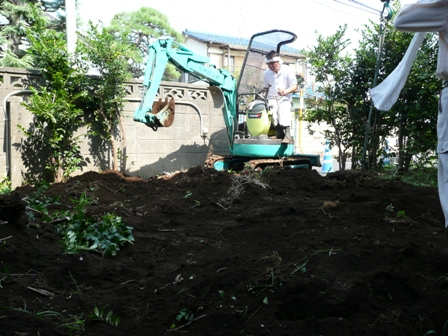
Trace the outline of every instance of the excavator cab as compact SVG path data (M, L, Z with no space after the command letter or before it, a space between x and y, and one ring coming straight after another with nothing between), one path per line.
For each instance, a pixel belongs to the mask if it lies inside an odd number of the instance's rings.
M263 87L264 81L264 72L267 68L265 61L265 56L269 51L273 50L281 54L283 46L295 41L298 37L293 33L288 31L278 30L271 30L253 35L250 40L237 85L237 96L238 118L239 124L237 128L240 132L237 134L239 138L243 133L247 137L251 137L261 139L267 139L276 132L271 125L272 121L272 116L267 101L267 89Z

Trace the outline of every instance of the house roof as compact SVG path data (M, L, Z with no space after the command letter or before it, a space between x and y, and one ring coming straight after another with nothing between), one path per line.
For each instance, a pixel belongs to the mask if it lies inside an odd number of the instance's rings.
M221 44L236 48L237 49L246 49L249 43L250 39L246 38L229 36L215 34L189 30L185 29L183 32L184 35L191 37L199 41L203 42ZM299 55L301 54L300 50L284 45L281 50L286 53L291 54L295 54ZM272 45L267 44L259 43L257 47L263 50L268 51L272 49Z

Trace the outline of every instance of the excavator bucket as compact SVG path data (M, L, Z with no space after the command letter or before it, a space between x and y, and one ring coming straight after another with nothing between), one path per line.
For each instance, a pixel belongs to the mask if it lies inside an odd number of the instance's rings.
M159 101L154 101L151 113L156 115L157 123L159 127L170 127L174 121L175 107L175 103L174 98L170 98L169 102L167 97L163 102L161 98Z

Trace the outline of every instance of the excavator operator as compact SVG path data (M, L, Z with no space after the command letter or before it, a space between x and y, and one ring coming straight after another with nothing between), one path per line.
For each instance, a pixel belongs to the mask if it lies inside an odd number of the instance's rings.
M272 106L273 125L276 130L276 137L282 139L282 143L288 144L292 142L290 131L291 122L292 120L291 112L292 106L292 95L298 88L297 82L294 70L285 64L283 64L279 54L272 50L266 54L266 62L268 66L264 73L264 89L268 91L267 95L269 106Z

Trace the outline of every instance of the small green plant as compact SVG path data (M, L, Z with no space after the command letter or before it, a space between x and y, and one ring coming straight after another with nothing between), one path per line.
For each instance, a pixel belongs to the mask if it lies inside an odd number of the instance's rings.
M1 268L0 279L0 289L3 288L3 283L11 277L11 275L9 269L5 266L7 265L3 265L2 270Z
M85 207L90 204L92 200L87 197L84 191L79 198L70 200L75 204L74 209L56 214L60 218L68 219L56 225L56 230L62 237L62 242L65 252L72 254L79 253L80 250L89 250L96 251L107 257L116 255L122 245L126 243L131 243L135 240L132 235L132 227L126 226L122 221L121 217L108 213L97 219L85 215Z
M396 217L398 218L405 219L410 217L408 216L407 216L404 210L401 210L396 213Z
M318 250L315 252L310 255L312 255L320 253L328 253L329 256L336 254L338 253L336 252L342 252L342 249L340 248L335 249L333 246L331 249L328 249Z
M299 271L302 273L306 273L307 269L306 270L306 266L308 262L308 259L307 261L300 265L296 267L294 271L289 274L293 274Z
M188 321L186 322L190 322L192 321L194 317L193 313L191 313L186 309L181 309L176 317L176 320L180 322L183 320Z
M77 291L73 294L77 294L82 295L82 293L76 281L73 277L72 273L69 271L70 276L75 285L77 289Z
M121 218L113 214L105 214L99 219L85 216L83 212L72 213L69 221L57 225L56 229L63 237L61 241L66 252L71 254L75 254L82 250L89 250L96 251L107 257L116 255L122 245L126 243L132 244L134 240L132 233L132 227L127 226L123 223Z
M0 309L14 311L23 313L28 314L37 318L55 318L63 321L63 323L58 326L58 328L62 327L66 327L71 331L84 331L84 321L82 317L72 316L69 318L64 317L62 314L56 311L52 310L52 308L48 306L42 308L36 312L27 310L26 302L24 301L24 308L17 308L4 306L0 306Z
M27 216L33 221L37 220L35 213L40 214L41 220L47 222L58 222L55 226L56 230L62 237L61 242L66 253L74 254L82 250L90 250L99 252L104 256L115 256L120 249L120 247L126 243L133 243L132 227L126 226L123 222L121 217L109 213L105 214L98 218L86 216L86 207L97 201L88 197L85 192L81 193L80 198L71 200L74 204L73 208L65 211L49 212L48 207L51 204L59 204L59 197L48 197L43 194L49 187L49 184L45 182L38 186L36 192L28 196L25 200L28 205Z
M88 316L89 319L94 320L99 320L103 321L112 326L117 327L118 327L119 324L121 320L118 316L114 315L113 309L112 311L111 309L106 315L105 313L105 309L106 308L102 307L101 308L95 307L93 313Z
M12 188L11 187L11 181L9 177L8 176L4 176L4 177L0 179L0 195L5 195L10 193Z
M389 212L394 213L394 208L393 204L389 204L386 208L386 211Z
M44 181L36 185L36 191L28 195L24 200L27 205L26 213L28 217L34 224L37 220L36 213L40 216L42 221L46 221L51 220L51 216L48 209L48 205L55 205L60 204L59 201L60 197L56 196L50 197L43 194L49 189L50 185L48 182Z
M236 313L241 316L239 317L242 318L245 316L246 316L246 315L248 311L248 306L246 305L243 309L239 310L237 308Z
M386 212L390 213L392 216L401 219L406 219L410 217L408 216L407 216L405 211L404 210L400 210L395 213L395 208L393 204L389 204L386 208Z
M221 299L225 299L226 297L226 295L224 291L222 290L220 290L218 291L221 298Z

